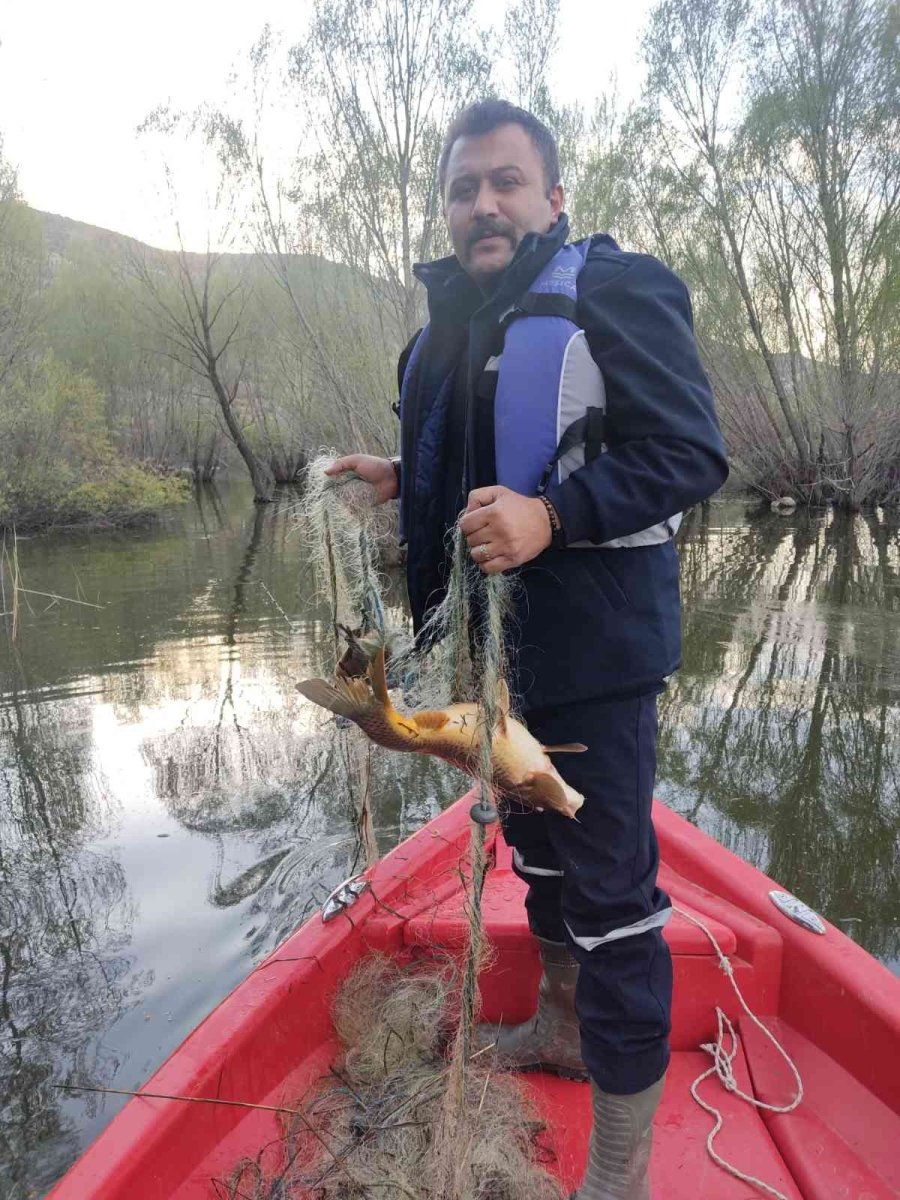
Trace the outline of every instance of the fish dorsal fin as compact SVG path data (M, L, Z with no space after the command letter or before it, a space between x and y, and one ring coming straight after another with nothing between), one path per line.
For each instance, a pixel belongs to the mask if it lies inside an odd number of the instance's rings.
M372 660L369 669L369 676L375 698L388 709L392 709L387 686L385 667L385 650L383 645Z
M427 710L416 714L412 719L415 725L421 730L438 731L444 727L449 721L449 715L445 712L434 710Z
M582 743L576 742L568 743L545 746L541 748L547 753L583 753L587 751L588 747Z
M501 734L506 735L507 731L507 721L510 711L510 696L508 684L505 679L501 677L498 684L498 699L499 711L498 726Z

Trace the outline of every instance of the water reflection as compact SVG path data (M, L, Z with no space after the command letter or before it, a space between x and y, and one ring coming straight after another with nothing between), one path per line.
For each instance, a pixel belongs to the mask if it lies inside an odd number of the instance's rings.
M72 1156L77 1145L73 1127L63 1117L54 1080L78 1079L96 1086L115 1071L114 1055L105 1049L100 1035L135 999L148 974L134 966L127 949L135 914L124 874L113 856L88 849L87 843L101 835L110 817L101 782L92 773L87 704L78 701L71 725L63 721L57 704L44 704L40 713L13 687L0 714L2 801L0 808L0 1132L0 1176L10 1190L35 1183L35 1166L52 1146L53 1159Z
M877 517L836 518L833 514L797 518L789 524L774 516L738 526L722 525L710 509L693 512L682 550L685 586L685 665L662 704L661 786L673 804L848 930L874 953L887 960L900 958L900 905L896 868L900 812L898 797L898 699L900 695L900 622L892 615L900 602L897 529Z
M277 507L255 507L246 488L205 492L169 525L140 533L58 537L21 542L20 559L27 587L103 604L101 611L67 604L23 615L17 647L0 641L0 1195L41 1194L121 1103L100 1096L67 1098L51 1085L69 1080L126 1088L138 1086L210 1008L313 909L360 860L353 824L360 799L343 771L353 746L295 693L295 681L327 668L331 647L327 610L317 599L289 498ZM691 513L682 539L686 664L663 699L659 789L668 801L819 908L887 961L900 957L896 874L900 568L897 526L881 518L747 517L745 507L728 503ZM463 779L433 759L374 752L370 760L377 837L384 850L441 809L463 786Z

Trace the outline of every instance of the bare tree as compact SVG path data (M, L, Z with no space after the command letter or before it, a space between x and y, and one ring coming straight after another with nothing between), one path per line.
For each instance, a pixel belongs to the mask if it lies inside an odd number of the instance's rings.
M318 137L319 151L301 164L295 191L318 221L328 249L367 278L379 303L389 307L401 345L419 326L421 300L412 272L414 261L430 258L443 237L436 168L442 136L453 112L486 87L490 67L487 58L466 35L472 27L473 0L316 0L309 36L291 51L292 77L303 96Z
M851 508L866 496L870 457L876 450L876 423L883 428L883 401L899 401L898 382L886 390L882 370L897 349L895 300L900 240L900 84L897 9L875 0L802 0L787 4L768 1L755 30L755 45L777 47L777 55L758 55L751 79L751 110L745 126L748 167L761 181L752 213L761 266L777 299L777 327L789 353L791 386L798 397L809 396L818 411L820 457L832 487L838 488ZM811 364L806 379L798 368L802 352Z
M489 60L467 40L473 0L316 0L307 37L288 52L286 78L280 78L279 40L266 27L249 55L253 118L208 109L194 113L187 123L215 149L234 186L247 189L257 252L288 303L271 325L279 339L278 361L284 368L293 359L312 401L303 416L310 436L331 432L333 444L351 444L389 454L396 446L397 424L389 407L396 394L395 356L423 321L422 298L412 266L445 248L436 170L442 135L452 112L486 87ZM292 99L304 113L306 143L286 178L266 162L263 125L274 96L279 109Z
M718 252L741 296L747 320L801 466L808 465L812 452L775 359L775 350L767 336L763 312L753 285L751 256L747 241L747 197L735 186L733 141L726 117L727 92L733 84L743 40L747 36L751 14L751 0L662 0L653 12L643 43L649 70L649 94L654 104L661 105L658 141L670 170L678 177L685 195L709 220L709 231L718 243Z
M549 68L558 47L560 0L517 0L507 12L504 21L503 56L496 66L503 85L508 84L510 95L516 103L538 116L553 132L558 145L562 179L570 202L589 196L589 189L582 186L583 177L593 152L601 106L597 108L594 119L589 121L582 104L561 105L554 101L548 77ZM585 207L581 206L577 215L569 203L569 214L585 234L601 226L587 228Z
M163 257L133 252L127 268L143 289L149 307L155 314L176 356L204 380L214 396L229 436L246 464L254 489L256 502L268 502L273 498L275 484L272 470L256 456L239 416L236 404L247 374L247 349L239 346L248 299L248 288L242 274L228 278L222 270L222 256L209 250L203 255L190 255L182 248L176 257L174 271Z
M547 77L548 70L558 45L559 0L518 0L507 10L504 20L504 56L512 74L513 99L516 103L538 115L544 115L551 106L550 93Z
M897 488L888 479L883 435L896 407L898 380L886 367L896 361L897 336L890 309L897 296L900 199L900 79L896 70L898 27L895 8L872 0L662 0L653 11L644 42L649 69L647 135L632 175L659 245L694 281L703 336L728 401L726 420L738 442L738 463L758 485L790 491L802 498L831 496L850 508Z

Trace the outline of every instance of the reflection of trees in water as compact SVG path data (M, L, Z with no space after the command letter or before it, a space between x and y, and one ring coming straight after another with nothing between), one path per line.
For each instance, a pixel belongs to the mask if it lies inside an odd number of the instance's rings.
M236 702L241 656L238 644L240 621L247 607L247 590L261 543L265 522L265 508L255 505L252 530L234 578L229 603L224 614L221 666L214 718L202 724L191 724L187 714L176 731L145 742L144 755L155 769L157 794L168 802L178 820L189 826L197 827L190 810L217 807L217 797L271 778L287 778L296 740L292 729L294 714L279 696L271 709L242 716ZM200 823L205 821L201 811L197 811Z
M148 980L133 971L125 949L136 917L119 862L86 848L109 832L108 784L94 775L94 704L111 703L122 725L184 719L169 733L147 736L142 747L164 806L185 828L210 840L219 852L207 886L213 907L241 911L248 957L259 959L291 931L351 868L355 852L349 816L354 801L335 766L334 725L323 726L292 686L332 656L327 626L320 623L309 576L295 584L304 553L291 510L257 509L246 528L205 494L200 518L178 539L160 534L91 543L89 565L97 595L110 600L98 628L76 608L61 622L24 622L20 649L29 669L29 687L4 697L0 711L0 1195L43 1188L67 1165L77 1148L74 1123L95 1110L88 1093L67 1109L53 1081L111 1084L118 1064L103 1056L101 1037L144 991ZM439 763L375 751L372 757L375 815L383 850L437 811L461 786ZM68 542L58 561L34 551L29 582L59 592L73 562ZM84 673L95 694L50 698L74 674ZM21 678L21 667L4 659L4 678ZM294 620L287 621L260 585L260 579Z
M103 817L97 795L92 791L86 744L73 726L70 707L65 725L59 718L60 708L43 703L40 712L13 692L0 710L0 1026L0 1180L36 1188L54 1178L73 1155L75 1134L63 1117L53 1080L76 1080L101 1085L109 1080L115 1065L105 1061L97 1037L129 1004L143 981L129 972L130 961L122 954L134 918L120 865L111 858L84 850L84 842L98 834ZM40 1161L46 1178L34 1167Z
M249 934L255 951L271 950L277 939L296 925L312 902L311 886L337 859L345 859L349 832L345 809L333 779L335 760L331 739L312 736L300 728L299 716L303 703L290 688L292 681L279 680L269 699L254 705L251 688L242 688L240 631L268 510L257 506L252 529L235 576L225 614L218 695L208 720L188 710L177 730L145 741L141 751L154 770L157 794L178 822L195 832L207 834L217 842L217 865L209 884L210 903L224 908L256 897L249 911L257 920Z
M333 884L361 866L355 827L360 804L359 783L348 770L347 735L330 720L323 724L292 688L309 661L270 663L251 680L241 674L242 661L254 651L239 635L249 596L256 596L255 573L260 554L297 554L292 515L287 508L278 515L259 507L236 574L225 613L217 696L213 707L188 703L183 721L171 732L145 739L141 752L154 771L156 793L179 824L217 841L217 863L208 886L210 902L220 908L247 902L250 950L256 957L270 950L325 898ZM371 756L371 788L384 850L456 794L460 786L439 763L393 757L379 750ZM306 659L316 654L314 624L306 630ZM269 578L274 564L264 561L262 568ZM319 732L309 732L312 719Z
M233 751L230 743L239 736L232 725L220 734L220 751L215 757L203 752L214 732L204 727L182 726L176 732L143 742L142 754L154 766L157 792L173 817L191 831L207 835L217 843L217 864L207 886L211 904L222 907L248 901L250 949L255 958L269 951L323 901L335 883L360 867L355 825L359 802L356 782L346 774L345 733L328 720L314 733L298 732L296 712L262 709L254 713L240 703L242 734L254 743L253 757ZM382 851L390 848L459 793L462 778L435 760L411 755L401 757L376 748L371 758L374 817Z
M306 897L294 895L283 881L309 869L310 847L325 837L322 784L330 772L333 756L328 745L298 729L299 698L285 691L282 679L264 702L253 705L252 689L242 689L240 628L265 527L267 509L256 507L252 529L235 576L224 618L218 695L207 720L189 704L183 720L174 731L144 740L141 753L154 770L156 793L176 820L191 831L206 834L217 842L217 866L208 887L211 904L225 908L265 892L270 898L264 932L256 940L262 949L271 949L267 926L302 915Z
M889 610L898 593L897 532L874 518L807 520L788 528L775 518L722 534L699 512L690 542L683 547L685 666L661 704L660 778L671 786L678 804L783 883L835 920L857 919L855 934L872 952L887 958L900 952L900 899L896 875L896 848L900 825L897 748L900 729L900 626ZM724 826L710 819L710 807L727 819Z

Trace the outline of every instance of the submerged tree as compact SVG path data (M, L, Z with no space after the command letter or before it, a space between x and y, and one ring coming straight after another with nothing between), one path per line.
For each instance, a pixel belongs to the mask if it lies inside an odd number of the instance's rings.
M746 169L760 181L752 214L761 269L772 301L774 334L789 357L791 391L808 412L820 474L851 508L879 493L884 484L885 450L893 461L900 451L897 409L900 398L900 349L895 310L900 280L900 8L874 0L816 0L787 4L769 0L755 28L756 64L751 75L751 107L744 128ZM804 376L799 368L802 354L811 364ZM778 47L778 55L761 53L764 46Z
M135 252L130 256L129 271L143 289L148 302L175 352L206 382L215 399L229 435L245 463L252 482L256 502L269 502L274 496L275 481L270 467L256 455L239 412L238 400L246 377L247 359L245 317L250 291L243 271L226 270L221 254L190 255L181 249L173 263L166 257Z

